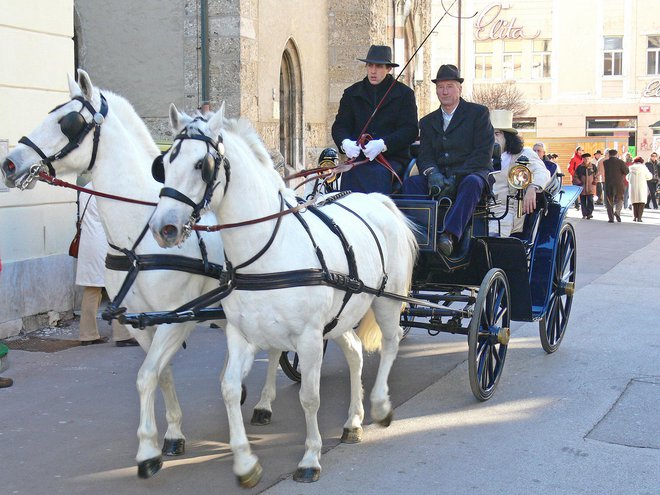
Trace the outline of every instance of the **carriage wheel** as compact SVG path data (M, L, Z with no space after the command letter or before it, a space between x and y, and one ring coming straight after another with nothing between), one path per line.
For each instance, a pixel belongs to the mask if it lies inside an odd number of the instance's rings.
M297 382L301 382L301 377L299 365L299 358L297 353L292 351L288 351L282 352L279 362L282 369L286 375L288 377L293 381ZM328 343L328 340L324 340L323 349L323 355L325 355Z
M485 401L491 397L500 378L504 365L510 334L509 287L505 273L501 269L493 268L485 276L480 287L468 331L468 340L469 350L468 357L470 385L473 393L478 400Z
M543 349L548 353L552 353L557 350L564 336L572 304L576 275L576 247L575 234L572 225L567 223L563 225L559 235L552 274L550 298L546 313L539 323L540 338Z

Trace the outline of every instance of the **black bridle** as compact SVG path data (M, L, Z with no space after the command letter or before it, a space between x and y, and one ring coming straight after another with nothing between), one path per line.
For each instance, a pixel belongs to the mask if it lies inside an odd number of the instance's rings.
M225 157L222 135L218 136L217 141L201 133L189 134L187 127L174 138L172 147L156 158L152 165L152 176L159 182L164 183L164 167L163 160L165 155L170 153L170 163L174 162L180 151L182 141L191 139L204 142L207 147L207 151L203 158L196 163L195 168L200 170L202 179L206 185L205 193L198 204L190 198L173 187L163 187L160 192L159 197L169 197L185 204L193 208L190 219L184 227L186 235L190 233L194 224L200 219L202 213L209 205L214 191L218 184L216 183L221 165L224 169L225 175L224 193L226 193L230 178L230 161ZM196 117L193 121L207 121L201 117Z
M46 166L51 176L56 177L56 171L51 163L63 158L79 147L82 142L90 131L94 129L92 154L90 160L87 170L91 170L95 163L100 137L100 132L101 126L107 116L108 110L108 105L104 96L100 93L101 104L100 109L97 111L90 102L82 96L77 96L68 102L58 106L49 113L52 113L67 104L73 101L77 101L81 102L82 106L80 110L70 112L60 119L59 122L62 133L67 137L69 143L52 155L48 156L42 151L40 147L33 142L26 136L21 137L18 142L27 146L34 150L41 158L40 165ZM82 109L87 109L92 116L92 120L88 123L82 114Z

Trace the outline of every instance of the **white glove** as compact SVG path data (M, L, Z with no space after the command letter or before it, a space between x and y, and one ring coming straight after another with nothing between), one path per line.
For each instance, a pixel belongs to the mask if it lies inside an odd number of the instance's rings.
M356 141L353 141L347 138L342 141L342 148L347 157L351 159L358 157L361 151L360 147L357 145Z
M385 142L381 139L372 140L367 143L364 147L364 153L367 158L372 161L382 152L386 150Z

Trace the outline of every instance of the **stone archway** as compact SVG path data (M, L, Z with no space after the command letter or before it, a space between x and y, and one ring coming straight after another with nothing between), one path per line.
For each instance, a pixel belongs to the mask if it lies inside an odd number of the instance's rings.
M279 108L280 122L279 127L280 143L279 147L286 166L296 170L304 168L303 151L303 119L302 96L302 78L300 62L298 51L292 39L289 39L283 51L280 70L280 101Z

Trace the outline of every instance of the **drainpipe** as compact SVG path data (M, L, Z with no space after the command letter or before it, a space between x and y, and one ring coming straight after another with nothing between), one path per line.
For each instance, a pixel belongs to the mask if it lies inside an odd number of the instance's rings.
M208 4L208 0L201 0L200 5L201 14L200 12L201 33L200 31L201 53L201 105L209 103L208 80Z
M393 16L392 24L393 30L392 46L393 58L393 63L396 59L396 8L397 0L392 0Z

